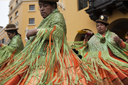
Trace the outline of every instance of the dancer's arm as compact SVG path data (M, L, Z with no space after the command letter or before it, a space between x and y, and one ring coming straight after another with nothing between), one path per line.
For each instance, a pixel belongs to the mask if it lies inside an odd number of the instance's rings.
M126 46L127 45L123 42L122 38L121 40L118 36L116 36L113 38L115 42L119 43L119 44L121 48L125 48Z

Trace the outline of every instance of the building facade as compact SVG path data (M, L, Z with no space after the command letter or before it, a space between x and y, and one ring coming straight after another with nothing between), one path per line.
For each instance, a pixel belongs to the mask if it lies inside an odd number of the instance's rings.
M0 43L7 44L8 40L7 42L7 37L5 31L4 33L4 29L1 25L0 27Z
M41 21L42 19L42 18L39 11L38 0L11 0L9 4L9 10L10 10L8 15L9 19L9 24L15 24L17 28L19 28L18 32L22 35L22 37L21 35L24 44L25 44L27 40L26 35L26 34L29 29L33 29L37 27ZM2 36L7 36L4 32L5 35ZM7 40L9 39L7 38L6 38ZM2 32L1 30L0 32ZM1 37L0 39L1 41Z
M98 19L99 15L104 14L108 16L109 17L108 21L110 24L108 28L110 30L116 33L124 40L125 33L128 31L128 24L127 26L128 20L128 1L120 0L119 1L115 0L59 0L58 4L58 8L60 12L64 15L64 17L67 27L67 40L70 41L78 41L83 39L81 37L84 35L79 34L78 31L83 29L93 32L94 34L97 33L96 24L95 20ZM9 6L10 11L8 17L9 15L9 23L13 23L14 24L19 28L18 32L22 35L22 39L24 43L25 44L26 44L27 38L26 39L26 34L29 29L33 29L37 27L43 18L41 16L39 11L38 0L11 0ZM4 38L0 38L0 40L2 39ZM5 36L4 34L1 35ZM1 30L0 33L2 32Z
M85 12L89 14L91 20L95 21L99 16L99 15L104 14L108 16L109 17L108 21L110 25L109 24L108 29L114 32L121 38L124 40L125 40L125 36L124 38L125 35L128 31L128 23L127 25L128 21L128 1L124 0L89 0L89 4L90 4L88 9L84 11L87 11Z
M110 25L109 24L108 29L116 33L121 38L124 40L125 40L125 37L124 37L128 30L128 24L127 26L128 20L128 1L120 0L60 0L63 4L65 8L65 10L63 11L61 11L64 15L66 22L68 30L67 31L67 37L68 41L74 41L81 40L82 35L81 35L77 32L82 29L88 30L93 32L94 34L97 33L96 24L95 20L98 19L101 14L107 15L109 17L108 21Z
M18 31L22 36L23 43L25 44L27 40L26 35L26 34L29 29L33 29L36 28L41 21L42 19L40 15L38 4L38 0L11 0L9 5L10 11L8 17L9 15L9 21L10 25L12 23L16 25L19 29Z

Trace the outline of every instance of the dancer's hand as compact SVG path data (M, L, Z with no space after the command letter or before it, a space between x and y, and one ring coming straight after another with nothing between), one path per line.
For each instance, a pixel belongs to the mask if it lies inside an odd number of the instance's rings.
M38 31L37 29L32 29L28 31L27 35L26 35L28 39L32 36L36 35Z
M86 34L85 37L85 41L88 41L90 37L91 36Z
M117 36L116 35L113 39L115 42L120 43L123 41Z
M126 43L128 43L128 37L126 37Z
M85 37L83 45L84 43L85 45L87 41L88 41L90 37L91 36L86 34Z
M0 47L2 47L2 43L0 43Z

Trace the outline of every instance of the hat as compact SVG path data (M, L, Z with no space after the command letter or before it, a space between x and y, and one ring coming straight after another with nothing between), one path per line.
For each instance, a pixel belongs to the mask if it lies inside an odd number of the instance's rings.
M17 27L13 24L8 24L6 27L5 31L12 30L18 30L18 28L15 28Z
M106 15L100 15L99 19L96 20L96 23L100 22L108 25L110 23L107 22L108 18Z
M81 29L83 30L79 30L78 33L82 34L93 35L93 32L91 30L87 29Z
M54 2L58 2L60 0L39 0L39 2L43 1Z

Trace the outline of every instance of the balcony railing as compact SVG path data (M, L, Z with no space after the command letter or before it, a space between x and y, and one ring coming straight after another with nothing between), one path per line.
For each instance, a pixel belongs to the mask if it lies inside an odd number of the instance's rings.
M86 10L85 10L89 15L91 19L95 21L99 16L99 15L103 14L108 15L112 15L112 11L116 9L117 9L123 13L127 13L128 11L128 1L120 0L89 0L89 8Z

